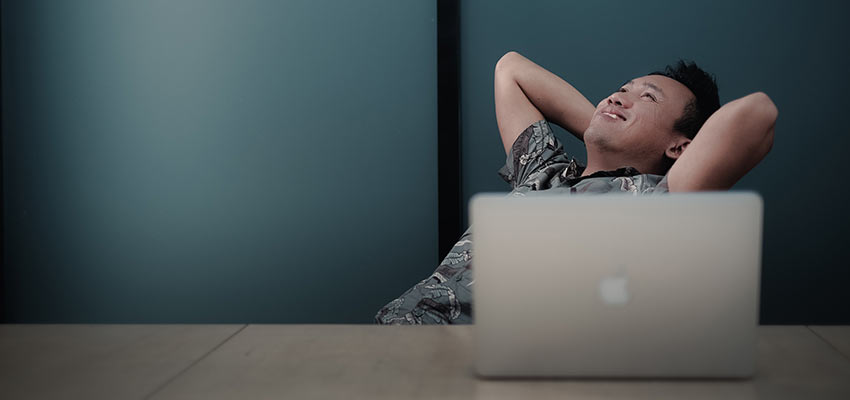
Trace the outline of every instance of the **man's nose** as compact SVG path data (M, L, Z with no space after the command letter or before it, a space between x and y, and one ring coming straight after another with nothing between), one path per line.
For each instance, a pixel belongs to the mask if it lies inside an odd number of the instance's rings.
M624 97L622 92L616 92L608 97L607 101L609 105L613 104L621 107L628 108L631 103Z

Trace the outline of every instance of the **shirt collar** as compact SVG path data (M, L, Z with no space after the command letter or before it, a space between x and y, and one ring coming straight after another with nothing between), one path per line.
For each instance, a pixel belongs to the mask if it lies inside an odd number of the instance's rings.
M575 159L571 159L569 164L562 175L568 185L572 186L585 179L599 177L610 177L633 176L642 174L635 168L630 166L623 167L613 170L608 170L598 171L586 176L581 176L586 167L576 163Z

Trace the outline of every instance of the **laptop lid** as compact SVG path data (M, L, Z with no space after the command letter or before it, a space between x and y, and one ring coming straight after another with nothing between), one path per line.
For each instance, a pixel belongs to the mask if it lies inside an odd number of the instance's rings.
M743 377L753 374L761 265L762 198L753 192L672 193L662 196L633 196L625 194L582 195L542 194L520 197L488 193L474 195L470 202L475 282L473 293L476 346L476 371L483 376L685 377Z

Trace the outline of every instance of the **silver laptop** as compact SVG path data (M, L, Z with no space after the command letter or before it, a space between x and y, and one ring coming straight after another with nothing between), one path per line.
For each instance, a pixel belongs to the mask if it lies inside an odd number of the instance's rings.
M477 194L470 200L474 278L474 311L477 373L482 376L597 377L745 377L754 374L755 338L758 317L763 201L756 192L673 193L660 196L634 196L626 194L580 195L548 195L543 192L521 198L490 193Z

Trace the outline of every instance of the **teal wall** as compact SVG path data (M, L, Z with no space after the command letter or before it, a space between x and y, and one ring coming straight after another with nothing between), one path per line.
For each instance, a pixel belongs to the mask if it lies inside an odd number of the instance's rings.
M465 0L461 4L461 78L463 198L466 203L475 192L510 190L496 172L506 162L495 117L493 94L493 70L498 59L508 51L515 50L571 83L595 104L626 80L659 69L680 57L691 59L717 76L722 104L756 91L764 91L773 99L779 110L774 146L768 157L732 189L761 192L765 202L761 316L764 323L850 323L850 271L845 253L850 211L843 170L850 141L846 116L850 106L850 57L848 53L850 3L835 1L711 1L699 2L657 1L499 1ZM553 126L568 152L586 161L583 144L565 130Z
M303 0L269 1L20 1L2 1L2 70L5 220L4 297L6 322L371 322L376 310L437 266L436 97L436 4L432 1L371 0L354 2Z
M2 294L9 322L369 322L377 309L432 272L437 265L436 2L428 0L316 1L150 1L3 1L2 6L2 69L5 250ZM493 69L500 56L513 49L565 78L595 103L628 78L643 75L683 56L717 75L723 103L758 90L768 92L780 110L774 149L735 189L758 190L765 198L762 322L768 323L850 323L850 274L842 253L848 233L847 187L841 174L849 130L842 118L849 107L847 2L827 1L799 2L507 1L462 0L461 7L462 178L464 203L476 192L509 190L496 173L504 161L493 104ZM584 146L562 129L554 127L569 152L585 160Z

